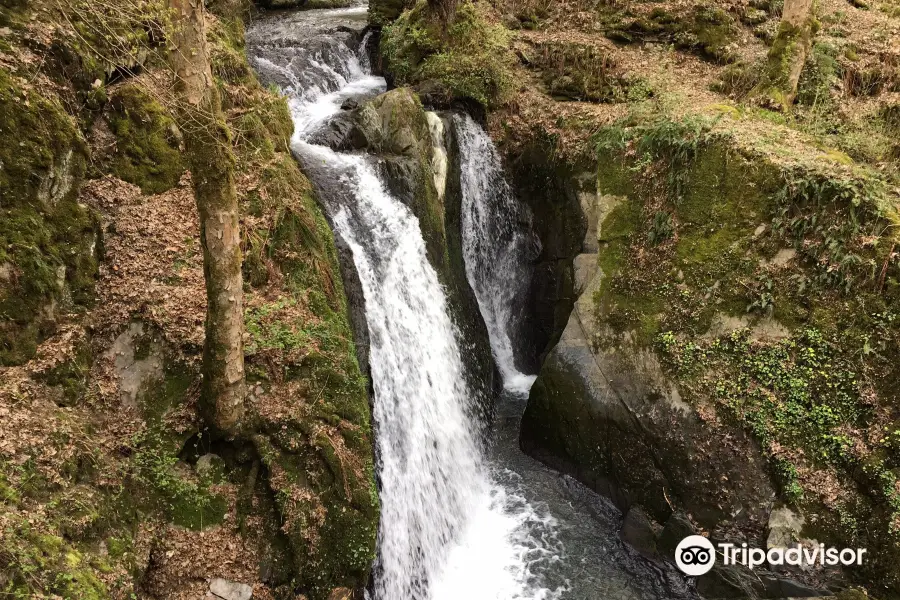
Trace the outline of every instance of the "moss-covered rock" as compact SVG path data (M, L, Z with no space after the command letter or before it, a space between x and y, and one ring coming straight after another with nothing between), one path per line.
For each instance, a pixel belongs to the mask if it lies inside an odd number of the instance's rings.
M250 438L272 496L284 547L269 549L263 554L277 553L289 562L279 567L279 577L311 599L325 600L333 588L365 589L374 558L379 502L375 490L373 448L367 381L360 369L334 237L309 183L289 151L288 144L293 128L285 97L262 88L251 75L250 81L234 79L242 87L224 96L234 112L235 156L239 170L253 174L252 183L240 200L246 220L243 270L250 289L246 297L246 365L251 392L249 400L254 421ZM216 73L236 55L215 51L213 65ZM218 35L220 43L241 47L241 36L234 30L228 36Z
M106 115L106 119L115 138L115 146L108 160L108 168L120 179L139 186L144 193L150 194L165 192L177 183L185 169L180 150L181 135L173 119L166 109L137 84L126 84L112 92Z
M652 41L664 40L682 49L693 51L707 59L719 62L731 62L736 59L735 45L740 31L733 16L724 9L712 4L703 3L672 8L655 7L634 12L629 8L621 9L614 7L605 9L611 13L606 17L609 24L605 32L610 39L618 42L631 43L645 40Z
M372 0L368 6L368 14L369 22L375 26L384 26L389 24L398 18L412 3L408 0Z
M382 31L380 51L386 62L385 68L399 85L418 85L423 91L427 88L432 100L446 102L455 99L471 99L486 107L501 106L509 100L514 87L511 69L514 57L509 47L510 39L506 29L493 23L487 16L488 7L482 3L467 2L460 4L449 26L432 12L425 0L420 0L415 6Z
M0 518L5 528L0 550L0 595L78 598L128 597L140 581L150 587L169 577L165 566L137 548L140 533L172 531L186 538L227 521L215 534L258 547L260 581L313 598L325 598L333 588L364 589L374 557L378 517L367 386L358 365L331 231L287 145L293 128L285 98L260 86L245 58L240 2L209 3L223 19L208 15L212 70L227 107L239 179L248 287L248 372L254 385L248 404L253 415L250 430L261 439L273 439L271 447L255 440L210 440L196 411L198 350L173 323L123 299L114 318L100 317L59 361L62 332L87 329L77 314L28 366L5 372L0 391L3 414L18 406L17 423L45 404L56 411L36 428L53 434L15 437L17 455L62 457L63 465L27 458L22 466L0 457ZM2 70L0 74L0 135L21 145L0 144L0 363L24 362L51 329L51 307L68 307L89 301L95 270L96 218L75 202L88 151L73 117L83 106L40 96L33 87ZM182 174L178 131L169 113L142 84L162 72L114 86L101 123L94 122L92 175L114 174L140 185L145 194L169 190ZM107 72L106 57L90 63L79 60L95 49L125 42L143 47L161 39L153 11L117 21L106 40L95 40L79 15L66 14L86 36L90 49L78 47L62 82L93 82ZM197 298L197 278L167 278L165 288ZM211 446L224 457L215 473L193 465ZM110 176L104 188L131 198L137 191ZM151 593L167 598L181 582L176 575ZM114 236L121 213L111 209L109 232ZM316 502L295 502L296 484ZM104 375L103 386L86 384L98 371ZM160 66L152 58L140 63L150 72ZM79 0L59 10L90 8ZM140 314L147 320L122 323L119 319ZM290 413L303 399L309 412ZM45 82L44 73L29 73L29 80ZM176 189L166 196L185 198L186 189ZM198 266L194 255L179 258ZM243 541L231 526L236 518ZM114 273L103 285L115 287ZM111 446L97 439L116 439Z
M567 165L553 159L556 153L553 140L541 135L509 159L512 184L519 199L531 209L533 230L540 243L540 253L535 257L533 265L534 271L527 294L526 321L522 328L530 369L539 369L545 355L559 338L571 313L575 297L575 259L582 252L588 226L584 211L584 205L597 189L590 177L581 177L589 167L582 165Z
M5 141L0 147L0 195L2 199L0 225L0 364L17 364L33 356L37 342L49 334L60 304L89 302L96 269L95 246L97 239L97 223L90 211L74 200L85 169L87 151L82 137L74 122L57 103L25 88L20 80L5 70L0 70L0 133Z
M530 57L531 63L540 68L551 94L579 100L601 102L620 102L628 98L630 82L615 62L606 48L585 43L561 41L544 41L536 45L534 55Z
M803 534L834 545L868 547L872 556L865 568L846 575L897 588L892 566L900 549L896 533L898 499L892 470L898 458L882 433L895 421L891 387L897 382L895 334L884 332L900 290L892 229L897 217L890 190L876 172L832 162L781 163L770 155L739 150L734 138L701 119L617 125L598 134L597 188L621 199L596 215L598 251L576 259L592 262L595 273L575 288L582 291L558 345L552 350L533 389L523 423L522 447L566 469L625 504L640 502L658 519L681 507L715 537L717 529L738 528L750 539L763 539L772 494L828 525ZM826 473L833 477L840 500L821 491L816 481Z

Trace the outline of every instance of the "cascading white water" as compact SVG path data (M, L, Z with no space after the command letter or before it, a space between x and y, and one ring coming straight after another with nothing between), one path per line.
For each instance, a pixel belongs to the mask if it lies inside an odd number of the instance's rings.
M368 49L368 45L372 35L373 31L371 29L365 33L360 42L357 53L360 66L363 72L367 73L371 73L371 62Z
M418 220L407 206L387 192L371 159L365 155L340 153L309 141L319 126L337 113L344 98L384 90L384 79L371 76L355 55L327 41L313 43L310 50L295 46L282 54L282 48L271 48L253 60L257 69L287 92L296 128L291 148L314 178L320 177L331 192L321 199L330 212L335 231L350 246L366 301L366 314L371 343L370 352L381 503L381 516L374 584L375 600L537 600L555 596L541 587L537 572L550 553L541 546L542 528L549 526L549 518L538 514L513 485L500 486L484 456L473 418L474 395L467 385L458 331L450 317L447 297L428 258ZM439 124L432 122L432 131L437 135ZM297 74L297 68L312 70Z
M500 158L493 143L484 130L467 114L453 116L458 141L461 167L463 252L468 280L477 298L481 313L488 330L493 354L506 389L514 393L527 394L536 377L525 375L517 369L513 341L516 320L515 308L528 283L529 272L526 266L527 233L520 225L523 209L516 200L504 176Z

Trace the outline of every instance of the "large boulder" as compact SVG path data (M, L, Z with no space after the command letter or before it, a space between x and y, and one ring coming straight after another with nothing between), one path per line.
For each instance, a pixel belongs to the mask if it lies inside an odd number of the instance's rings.
M823 163L787 164L741 147L739 139L694 123L662 122L600 132L594 172L596 193L558 193L545 209L552 214L581 213L588 222L584 239L573 240L577 220L558 220L557 239L579 243L571 264L573 306L564 326L548 335L550 347L530 395L520 434L525 451L575 476L611 498L625 511L637 502L661 524L677 509L717 540L743 539L759 547L795 538L810 544L869 548L867 562L853 572L796 574L804 583L839 582L842 575L900 590L895 566L900 546L892 535L898 446L874 432L886 430L881 414L895 414L897 336L882 323L898 293L896 263L887 253L894 239L865 238L864 231L889 231L898 218L891 202L870 191L876 176ZM773 508L787 505L798 516L789 523L771 519ZM865 341L874 331L885 332L880 351L869 352ZM578 170L548 158L547 174Z

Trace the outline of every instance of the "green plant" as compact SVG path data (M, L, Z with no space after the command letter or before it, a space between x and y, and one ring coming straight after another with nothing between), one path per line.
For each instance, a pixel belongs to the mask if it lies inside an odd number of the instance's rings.
M659 211L654 216L649 228L648 235L648 241L652 246L656 246L672 238L675 233L675 226L673 218L669 212Z
M152 505L161 510L178 525L199 529L216 524L224 517L226 506L225 499L212 493L209 489L211 481L200 478L196 480L181 474L178 469L179 462L177 454L178 446L163 434L159 425L142 430L131 441L136 453L131 457L132 475L139 487L151 491L149 498Z
M747 306L746 312L750 313L755 311L766 314L770 313L774 307L775 302L773 293L774 289L774 282L770 277L763 275L758 280L753 288L753 299Z

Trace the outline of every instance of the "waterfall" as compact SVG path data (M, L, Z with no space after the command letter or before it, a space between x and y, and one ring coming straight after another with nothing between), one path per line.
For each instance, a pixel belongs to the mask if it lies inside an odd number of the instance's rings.
M364 72L369 73L371 72L371 64L368 47L369 42L372 35L373 31L369 30L363 36L357 50L357 54L359 58L360 67Z
M461 167L463 252L468 280L476 296L482 316L488 330L492 351L506 389L517 394L527 394L536 377L520 373L516 366L514 349L517 304L525 291L530 275L527 265L527 248L529 243L527 230L520 226L524 210L516 200L504 176L500 158L491 140L483 129L469 115L453 115L458 141Z
M384 80L372 75L356 54L333 46L334 31L323 40L313 36L289 48L277 45L255 47L254 65L264 77L279 84L288 95L295 127L292 149L317 185L336 232L350 247L366 301L366 316L371 341L370 354L381 505L377 563L374 570L374 600L494 600L541 599L554 595L541 587L536 565L550 554L540 546L541 533L534 533L549 522L522 497L515 485L501 486L476 437L478 427L472 422L474 394L467 386L458 330L450 317L447 297L428 258L419 222L410 209L387 191L370 156L338 152L309 142L316 129L338 112L345 98L384 90ZM443 148L441 120L429 117L434 146Z

